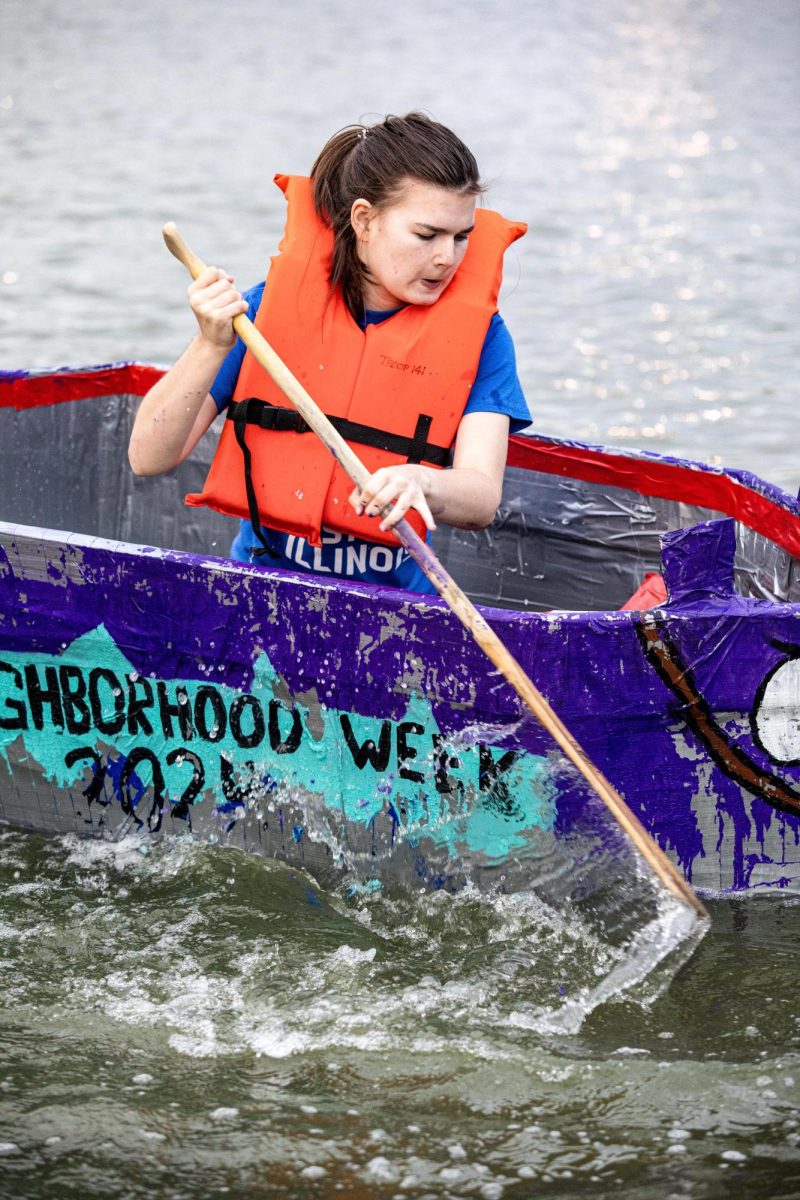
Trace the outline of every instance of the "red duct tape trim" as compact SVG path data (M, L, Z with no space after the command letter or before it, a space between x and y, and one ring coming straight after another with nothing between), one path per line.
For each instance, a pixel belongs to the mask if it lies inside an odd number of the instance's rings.
M135 363L120 363L81 370L66 369L41 373L11 372L0 372L0 408L13 408L18 410L104 396L129 394L143 396L166 372L162 369L151 365Z
M720 471L703 465L616 452L546 439L512 436L509 442L508 465L639 492L643 495L669 499L710 509L734 518L781 546L795 556L800 557L800 514L791 498L766 485L775 497L766 495L755 486L763 482L752 476L752 482L739 481L733 473Z

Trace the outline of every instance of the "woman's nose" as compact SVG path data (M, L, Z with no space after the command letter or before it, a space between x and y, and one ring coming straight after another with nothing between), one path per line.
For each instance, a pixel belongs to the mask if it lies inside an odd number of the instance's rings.
M434 253L434 257L437 262L449 265L456 262L456 241L452 238L438 238Z

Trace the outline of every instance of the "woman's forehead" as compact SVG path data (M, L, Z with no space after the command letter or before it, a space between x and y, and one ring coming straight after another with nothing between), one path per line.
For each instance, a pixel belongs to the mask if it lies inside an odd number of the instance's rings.
M473 224L477 198L474 194L458 191L415 179L406 179L387 209L394 210L408 220L443 230L468 228Z

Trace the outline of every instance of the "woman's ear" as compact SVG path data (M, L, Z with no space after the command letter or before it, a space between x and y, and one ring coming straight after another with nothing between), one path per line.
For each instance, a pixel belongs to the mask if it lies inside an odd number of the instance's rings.
M363 242L367 240L369 229L369 225L374 212L373 205L363 198L358 198L353 203L350 216L351 224L358 241Z

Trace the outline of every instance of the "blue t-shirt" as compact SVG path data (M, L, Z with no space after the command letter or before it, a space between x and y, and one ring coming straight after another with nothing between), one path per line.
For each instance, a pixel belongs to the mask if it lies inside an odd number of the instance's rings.
M436 590L402 545L393 547L324 529L321 535L322 547L313 547L304 538L264 528L266 540L274 555L262 554L258 560L269 565L428 593ZM517 432L530 424L530 414L517 376L514 346L508 330L499 314L494 314L491 320L482 349L477 372L464 412L497 412L510 418L510 432ZM210 392L221 412L232 400L245 352L245 345L239 339L223 361ZM239 561L254 561L254 551L261 548L249 521L243 520L231 548L231 557ZM247 315L253 320L261 302L264 286L263 281L243 294L249 305ZM364 325L377 323L394 315L393 311L366 311Z

